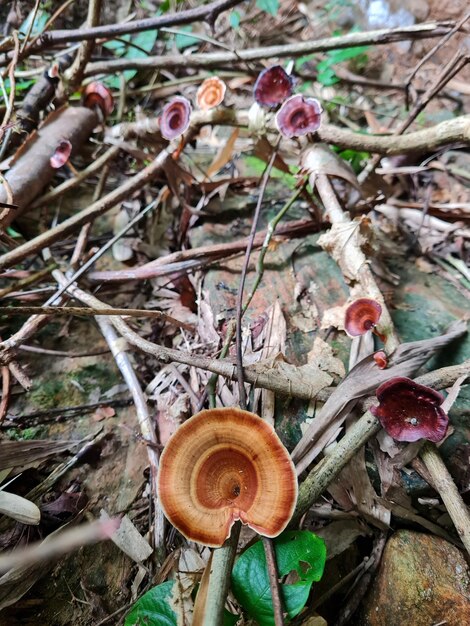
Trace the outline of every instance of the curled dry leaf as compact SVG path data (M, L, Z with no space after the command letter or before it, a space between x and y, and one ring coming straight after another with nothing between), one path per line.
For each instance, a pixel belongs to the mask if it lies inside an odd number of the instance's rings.
M61 168L68 160L70 156L72 149L72 145L69 140L63 139L58 144L50 160L50 164L52 168L57 169Z
M329 149L327 145L320 143L314 145L307 148L303 153L301 157L301 166L310 176L310 181L313 186L315 177L317 174L324 174L332 177L341 178L355 187L360 191L360 186L353 170L349 163L339 157Z

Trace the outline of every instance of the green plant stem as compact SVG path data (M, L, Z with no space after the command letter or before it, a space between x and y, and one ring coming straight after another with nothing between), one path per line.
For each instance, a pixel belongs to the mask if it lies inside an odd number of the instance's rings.
M257 263L257 275L256 273L254 284L242 309L242 316L244 315L261 281L264 271L264 260L268 250L269 244L275 232L277 225L301 194L303 190L303 183L292 195L286 202L277 214L268 224L265 238L260 251Z
M203 626L220 626L223 622L223 613L230 582L230 578L237 547L241 526L240 522L236 522L232 528L231 536L221 548L214 550L211 568L206 606Z
M290 525L296 524L300 518L318 499L328 486L359 450L372 436L379 432L381 426L377 419L368 410L334 447L331 453L324 457L308 474L305 480L301 483L296 507Z

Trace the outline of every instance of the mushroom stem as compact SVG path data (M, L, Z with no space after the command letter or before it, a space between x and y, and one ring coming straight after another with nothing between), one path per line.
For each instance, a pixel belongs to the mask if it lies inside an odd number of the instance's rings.
M237 547L241 526L240 522L236 522L232 528L231 536L222 547L214 550L210 574L206 606L203 626L220 626L223 622L223 612L230 582L230 578Z

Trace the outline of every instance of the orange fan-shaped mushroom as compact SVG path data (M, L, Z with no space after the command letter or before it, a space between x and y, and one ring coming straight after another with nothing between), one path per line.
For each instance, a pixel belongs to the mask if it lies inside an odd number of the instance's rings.
M208 110L220 105L225 96L226 86L222 80L216 76L205 79L197 90L196 99L197 106L202 110Z
M220 408L200 412L185 422L170 439L161 455L158 482L158 492L160 503L167 518L187 539L214 547L220 547L230 535L231 528L235 521L240 520L262 535L272 537L279 535L287 525L293 513L297 497L297 481L295 469L289 454L270 425L253 413L233 408Z

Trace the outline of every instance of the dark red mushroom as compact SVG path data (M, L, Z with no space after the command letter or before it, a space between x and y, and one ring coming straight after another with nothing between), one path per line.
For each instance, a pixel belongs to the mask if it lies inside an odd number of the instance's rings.
M380 385L376 392L379 405L371 408L371 412L378 418L381 424L388 434L398 441L413 442L423 438L435 442L441 441L446 434L449 418L441 407L444 397L436 391L428 387L419 384L408 378L402 377L395 377Z
M102 112L104 117L106 117L112 113L114 109L114 99L109 89L99 82L91 82L86 87L84 93L83 103L85 107L92 108L99 107Z
M383 351L377 351L373 356L375 362L379 368L380 369L385 369L387 366L388 362L386 353Z
M294 79L279 65L275 65L264 70L259 74L254 87L254 97L257 103L262 106L271 107L276 106L284 101L293 94Z
M382 308L380 304L374 300L367 298L360 298L349 305L345 314L345 329L349 336L355 337L362 335L369 331L374 329L380 318L382 312Z
M321 120L321 114L323 110L318 100L311 98L306 98L301 95L294 95L284 102L276 116L276 124L281 134L289 138L297 136L302 136L317 131L320 126Z
M160 130L163 137L168 140L174 139L183 134L189 126L192 108L190 102L184 97L179 96L174 98L168 103L163 108L160 119Z
M50 164L52 168L57 169L61 168L68 160L70 156L72 149L72 145L70 141L63 139L58 144L53 155L50 158Z

